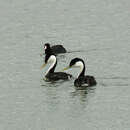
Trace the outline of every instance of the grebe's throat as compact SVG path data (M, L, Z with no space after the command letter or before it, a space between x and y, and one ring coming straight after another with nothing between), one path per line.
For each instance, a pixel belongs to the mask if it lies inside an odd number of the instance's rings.
M78 78L84 76L85 72L85 64L83 62L79 61L75 64L75 66L80 67L80 72L78 76Z
M51 63L51 65L47 71L46 74L50 73L54 73L55 68L57 63L57 60L55 56L53 55L52 54L48 60L48 63Z

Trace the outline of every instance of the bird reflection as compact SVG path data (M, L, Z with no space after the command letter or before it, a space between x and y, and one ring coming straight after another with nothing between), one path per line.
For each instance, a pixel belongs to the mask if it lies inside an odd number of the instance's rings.
M80 97L80 99L82 102L86 102L88 100L87 97L89 95L90 95L94 93L95 87L75 87L75 91L71 93L72 97Z

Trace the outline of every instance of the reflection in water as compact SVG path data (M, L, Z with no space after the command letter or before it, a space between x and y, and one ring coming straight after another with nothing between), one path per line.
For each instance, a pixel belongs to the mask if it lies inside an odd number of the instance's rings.
M57 87L62 85L60 84L62 84L66 81L62 80L56 81L47 81L46 79L42 79L41 82L41 86L50 87Z
M67 102L68 112L68 116L71 118L77 118L81 117L85 114L88 104L89 106L89 100L92 99L90 98L96 94L94 92L95 88L91 88L87 87L83 89L84 88L80 89L79 88L77 89L76 87L72 86L73 87L73 91L71 91L69 98L69 102Z
M75 91L71 93L71 94L73 98L76 97L80 97L80 99L83 103L84 102L87 100L87 94L88 94L87 90L79 90L75 89Z
M65 106L70 112L70 116L77 116L83 112L88 104L90 96L91 97L92 97L96 88L96 86L90 87L84 87L78 88L73 85L67 85L66 87L66 83L67 81L50 82L45 82L43 79L41 82L41 86L44 87L44 91L46 96L46 103L47 103L49 108L55 110L59 108L59 106ZM68 82L68 83L73 84L73 80L69 81ZM70 93L68 92L71 91ZM63 101L65 102L60 102Z
M79 88L75 87L75 91L71 93L72 97L79 96L80 96L80 100L83 102L85 102L87 100L87 96L90 94L94 93L95 87L77 87Z

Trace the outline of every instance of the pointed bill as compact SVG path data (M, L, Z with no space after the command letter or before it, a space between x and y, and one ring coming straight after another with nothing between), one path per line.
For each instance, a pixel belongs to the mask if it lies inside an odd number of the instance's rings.
M40 68L41 69L43 69L46 65L47 64L43 64Z
M65 71L63 70L67 70L71 67L67 66L69 67L66 67L62 70Z

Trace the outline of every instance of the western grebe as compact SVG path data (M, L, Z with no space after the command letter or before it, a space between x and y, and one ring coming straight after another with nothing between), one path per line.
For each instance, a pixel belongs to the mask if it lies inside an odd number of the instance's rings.
M44 46L44 50L46 46L47 47L52 50L53 53L55 54L66 53L67 52L65 48L61 45L54 45L50 47L50 44L49 43L45 43Z
M44 64L40 67L43 68L45 66L47 66L45 65L50 63L51 65L45 75L45 78L50 81L65 80L67 80L71 78L72 76L73 75L63 72L54 72L55 70L55 68L57 64L57 59L55 55L56 54L52 54L54 53L50 50L52 49L47 49L49 50L45 49L46 53L45 58L45 64ZM46 49L46 46L45 47Z
M95 78L92 76L86 75L85 77L85 64L83 60L79 58L76 58L72 59L68 67L64 68L64 70L66 70L73 67L79 67L80 68L80 72L77 79L74 81L74 85L77 87L80 87L85 85L88 86L92 86L97 84Z

